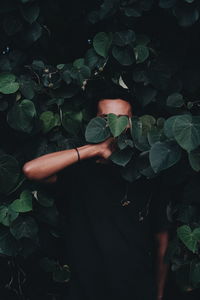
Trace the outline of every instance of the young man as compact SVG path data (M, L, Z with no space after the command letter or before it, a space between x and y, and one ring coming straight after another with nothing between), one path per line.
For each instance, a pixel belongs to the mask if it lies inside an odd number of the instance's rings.
M168 243L168 226L166 214L166 204L164 198L159 198L158 185L159 181L142 178L129 185L120 175L119 168L110 161L109 157L115 149L114 139L110 138L100 144L89 144L73 149L60 151L44 155L28 162L23 166L23 171L28 179L52 184L66 203L66 220L67 224L66 237L67 244L66 249L72 273L67 300L162 300L168 266L163 261ZM102 117L110 113L132 117L132 106L123 96L117 97L115 93L114 97L99 97L97 108L97 115ZM78 154L81 160L78 164ZM126 205L124 205L123 199L126 199Z

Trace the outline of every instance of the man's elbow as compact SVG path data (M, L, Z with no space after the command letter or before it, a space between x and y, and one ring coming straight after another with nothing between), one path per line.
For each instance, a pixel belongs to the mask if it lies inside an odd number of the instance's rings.
M34 180L38 178L35 178L33 171L30 165L28 164L30 163L25 163L23 167L22 166L22 171L26 178L30 180Z
M24 163L26 164L22 167L22 171L26 178L30 180L41 181L39 182L50 183L56 183L57 181L57 174L55 174L46 178L39 178L38 176L38 172L34 172L34 171L30 165L28 164L30 163Z

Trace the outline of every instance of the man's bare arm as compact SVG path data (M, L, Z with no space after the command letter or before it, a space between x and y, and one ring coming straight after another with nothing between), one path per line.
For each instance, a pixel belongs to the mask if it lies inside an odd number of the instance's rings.
M167 277L168 270L169 268L169 264L165 263L164 260L169 241L169 235L168 231L162 231L164 232L157 233L155 237L156 241L157 257L156 266L157 274L157 300L159 300L163 299L164 294L164 290Z
M25 163L22 170L26 177L31 180L35 180L42 181L48 183L52 183L56 182L57 178L56 173L69 166L77 162L78 158L77 153L75 149L71 149L67 150L64 150L51 153L41 156ZM109 138L109 139L101 143L97 144L90 144L82 146L77 148L79 152L81 160L90 158L96 156L98 156L106 159L113 151L113 145L114 141L113 138Z

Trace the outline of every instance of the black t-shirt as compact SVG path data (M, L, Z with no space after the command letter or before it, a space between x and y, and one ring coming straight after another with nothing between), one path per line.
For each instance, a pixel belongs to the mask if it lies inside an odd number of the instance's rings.
M69 291L68 300L120 300L155 300L154 244L154 234L169 228L166 212L166 206L170 199L169 190L164 191L160 178L148 179L143 177L132 183L128 183L120 175L119 167L113 164L104 164L96 163L94 158L74 164L58 173L58 180L54 187L56 191L56 196L63 204L63 213L66 219L65 239L66 243L66 253L72 276L69 285Z

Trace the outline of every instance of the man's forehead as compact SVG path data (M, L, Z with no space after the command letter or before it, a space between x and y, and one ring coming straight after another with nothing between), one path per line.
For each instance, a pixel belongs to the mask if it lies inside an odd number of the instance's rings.
M119 99L103 99L99 101L98 106L98 115L100 115L106 117L109 113L113 113L119 116L123 115L130 116L132 113L132 107L130 103L125 100Z

